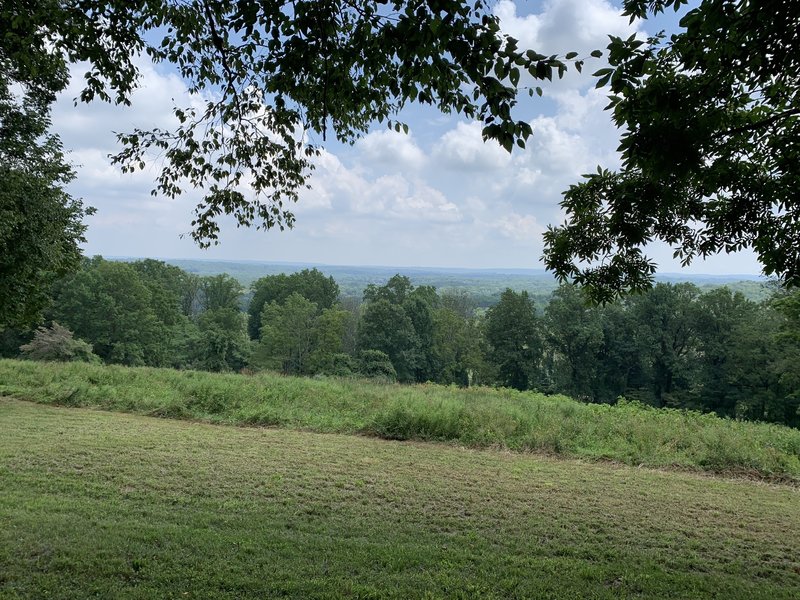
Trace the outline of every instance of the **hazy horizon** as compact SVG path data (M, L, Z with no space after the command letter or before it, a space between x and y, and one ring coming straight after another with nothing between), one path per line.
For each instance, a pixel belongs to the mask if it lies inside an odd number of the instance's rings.
M338 263L318 261L292 261L257 259L206 258L132 255L108 255L98 254L109 260L139 260L150 259L168 262L194 262L240 264L272 266L317 267L340 269L354 268L359 269L423 271L434 272L475 272L542 275L551 275L544 267L508 267L504 266L482 267L463 267L457 266L400 264ZM733 272L729 273L722 273L679 271L660 271L655 274L657 278L662 277L673 278L677 277L734 279L739 278L747 280L767 280L768 277L760 273Z

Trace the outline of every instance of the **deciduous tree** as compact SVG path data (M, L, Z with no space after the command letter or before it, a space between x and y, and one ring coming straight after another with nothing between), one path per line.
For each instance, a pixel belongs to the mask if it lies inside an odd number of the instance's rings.
M308 373L310 356L314 349L315 338L317 333L317 306L294 291L282 304L274 301L264 307L262 315L262 325L259 345L254 352L253 363L257 366L278 370L286 374L302 375Z
M99 362L100 358L92 352L92 346L82 340L74 338L72 332L54 321L49 327L42 326L37 328L31 341L21 346L20 349L22 356L33 360L48 361L60 361Z
M74 172L65 159L59 138L49 133L49 95L31 86L18 87L16 74L0 46L0 326L35 324L49 303L51 287L56 279L78 268L81 258L80 243L84 242L85 225L81 219L92 211L66 193L65 186L74 178ZM7 25L4 21L0 28L0 37Z
M542 344L538 321L533 304L526 290L518 293L507 288L502 294L499 303L488 310L485 323L486 331L486 339L490 347L487 359L496 367L499 382L505 386L523 390L535 386L539 377L539 370L542 353Z
M608 48L610 66L596 72L598 88L607 86L611 94L608 109L621 132L622 168L616 172L600 168L566 191L562 205L568 215L565 223L546 232L545 263L558 277L587 284L596 300L606 301L625 290L640 290L651 286L656 265L644 254L646 245L658 239L670 245L683 264L716 253L753 248L766 273L775 275L792 285L800 284L800 35L796 6L784 0L702 0L682 17L679 30L668 37L662 34L646 40L633 36L627 39L612 38ZM633 19L689 4L686 0L624 0L624 12Z
M332 276L326 277L319 269L313 268L290 274L280 274L263 277L255 281L251 287L253 294L248 307L249 320L248 328L251 338L257 339L259 335L262 324L261 318L264 307L272 302L283 303L291 294L296 293L316 305L319 311L332 308L337 301L339 294L339 288Z
M129 365L143 365L162 366L170 364L172 351L168 326L159 320L152 305L152 294L133 267L127 263L107 261L97 257L84 263L84 268L58 285L56 290L53 317L67 326L79 337L92 344L95 351L104 361Z
M587 297L582 288L572 285L562 285L556 291L545 309L544 330L547 345L555 354L552 367L557 391L574 397L587 399L591 401L598 400L598 372L602 363L600 352L604 342L601 311L589 305Z
M630 309L636 324L635 329L637 348L648 368L654 401L657 406L667 406L675 389L686 389L698 365L696 358L696 302L699 295L699 289L691 283L671 284L660 283L647 293L631 298Z

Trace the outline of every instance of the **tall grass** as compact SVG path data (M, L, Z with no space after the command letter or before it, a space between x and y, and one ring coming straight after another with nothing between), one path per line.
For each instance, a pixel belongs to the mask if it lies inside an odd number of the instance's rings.
M769 424L741 422L688 411L652 408L623 402L615 406L583 404L562 396L484 388L460 389L435 385L406 386L357 380L292 378L273 374L243 375L66 363L41 363L0 359L0 395L49 404L90 407L152 415L242 425L278 426L325 432L355 433L390 439L440 441L478 448L491 447L520 451L533 451L590 459L605 459L652 467L672 467L726 473L741 473L800 481L800 430Z

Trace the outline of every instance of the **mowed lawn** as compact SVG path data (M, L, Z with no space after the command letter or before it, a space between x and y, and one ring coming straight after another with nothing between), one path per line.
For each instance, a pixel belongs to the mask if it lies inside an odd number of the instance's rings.
M214 425L71 408L56 408L0 398L0 598L626 598L800 598L800 490L796 487L488 450L471 450L443 445L387 441L355 436Z

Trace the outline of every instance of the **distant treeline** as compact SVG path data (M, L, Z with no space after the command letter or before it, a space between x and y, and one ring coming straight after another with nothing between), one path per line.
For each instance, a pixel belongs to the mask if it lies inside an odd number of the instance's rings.
M404 267L400 271L409 278L414 285L433 286L440 292L466 292L479 308L487 308L497 303L503 291L508 288L518 291L527 291L540 312L559 284L552 274L541 269L487 269ZM384 283L399 270L394 267L323 265L287 263L244 262L182 259L165 259L167 263L181 268L187 272L202 276L225 274L231 275L248 288L244 299L248 297L250 284L265 276L316 268L326 276L334 277L339 287L341 296L361 297L364 290L369 283ZM762 279L749 276L720 276L688 274L682 279L673 274L656 275L656 280L663 283L689 281L705 291L725 285L734 291L741 291L746 298L757 302L767 299L771 293L771 285Z
M365 376L409 383L431 381L443 384L500 386L565 394L586 402L613 403L621 396L650 405L696 409L730 417L800 426L800 293L776 289L771 298L758 304L724 287L704 292L691 283L658 283L650 292L601 307L588 304L580 287L561 285L538 311L529 293L507 289L489 310L478 310L474 299L464 292L440 291L429 285L414 286L408 277L395 275L382 285L368 284L361 299L341 295L337 281L315 269L258 278L247 290L231 275L199 276L160 261L113 262L97 257L86 260L81 271L57 283L46 322L35 331L2 330L0 344L2 355L48 360L82 360L215 371L271 370L294 375Z

